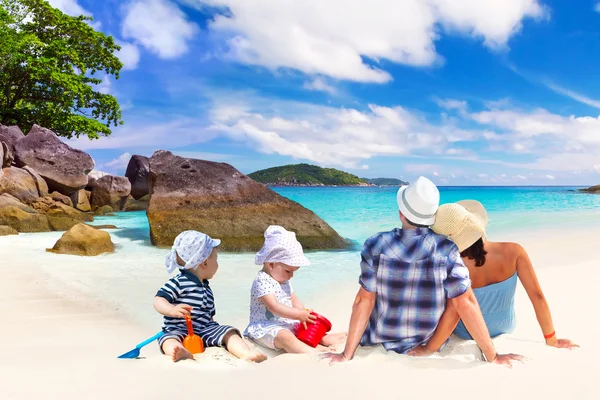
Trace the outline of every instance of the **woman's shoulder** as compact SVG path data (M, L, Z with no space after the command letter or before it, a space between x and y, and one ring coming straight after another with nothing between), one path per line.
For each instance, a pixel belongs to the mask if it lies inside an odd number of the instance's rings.
M507 262L516 261L519 257L525 253L524 249L519 243L513 242L494 242L488 251L501 255Z

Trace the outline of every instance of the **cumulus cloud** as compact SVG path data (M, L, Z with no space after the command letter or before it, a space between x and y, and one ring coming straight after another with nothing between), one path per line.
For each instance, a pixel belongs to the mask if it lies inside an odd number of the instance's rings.
M60 10L64 13L71 16L78 16L82 15L89 16L93 16L92 13L80 6L77 0L47 0L50 5ZM89 23L94 29L99 30L101 27L101 23L97 21L90 21Z
M211 30L227 38L229 51L226 55L242 63L263 66L271 69L290 68L309 74L318 74L345 80L381 83L392 80L391 75L380 66L379 61L384 59L395 63L416 66L430 66L440 62L442 58L436 53L435 42L443 34L457 34L482 40L486 46L494 49L506 47L510 37L521 30L523 20L529 18L539 20L549 15L539 0L399 0L392 2L385 0L374 0L367 2L360 0L314 0L266 2L262 0L196 0L196 2L224 8L229 11L218 16L208 25Z
M264 100L255 101L251 100L244 104L232 104L230 100L218 101L212 111L212 131L224 133L233 139L246 142L254 149L262 153L283 155L310 161L324 165L335 165L350 168L367 168L366 160L376 156L408 155L422 153L443 155L455 142L471 140L478 135L471 131L465 131L450 125L439 125L430 123L423 117L400 106L388 107L371 104L364 110L349 108L337 108L289 102L279 102L275 105L264 104ZM265 111L277 109L277 113Z
M129 162L132 156L130 152L126 152L122 154L122 155L115 159L104 164L103 167L109 169L114 170L121 171L127 168Z
M188 52L188 42L200 31L197 25L189 21L185 13L176 5L168 0L133 0L123 7L125 14L122 29L122 37L131 40L163 59L174 59Z
M337 92L336 88L330 85L322 78L319 77L304 83L303 87L308 90L316 91L320 91L328 93L332 95L336 94Z
M140 57L140 53L139 49L135 44L124 42L117 41L117 44L122 48L117 52L117 56L123 64L123 70L133 70L137 68L139 61Z

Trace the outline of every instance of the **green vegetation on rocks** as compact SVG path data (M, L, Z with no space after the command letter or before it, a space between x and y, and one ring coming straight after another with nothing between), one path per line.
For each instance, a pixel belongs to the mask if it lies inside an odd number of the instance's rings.
M267 185L294 186L364 186L369 185L365 180L346 172L331 168L324 168L313 165L302 163L303 164L288 165L257 171L248 175L252 179L256 181Z

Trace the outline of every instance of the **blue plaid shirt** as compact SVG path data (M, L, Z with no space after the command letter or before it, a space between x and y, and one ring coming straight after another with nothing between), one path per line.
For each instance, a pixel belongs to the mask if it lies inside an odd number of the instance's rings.
M446 299L459 296L466 292L471 284L468 270L462 260L455 244L444 236L436 234L428 228L419 228L412 230L396 229L374 235L365 242L361 255L361 274L359 282L364 289L377 294L376 303L360 345L373 345L382 344L388 350L404 353L413 348L428 341L433 335L446 305Z

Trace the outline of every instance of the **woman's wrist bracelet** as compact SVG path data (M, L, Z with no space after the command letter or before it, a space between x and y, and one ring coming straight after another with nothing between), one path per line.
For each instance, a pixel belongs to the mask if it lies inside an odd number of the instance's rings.
M545 339L547 340L553 338L556 334L554 330L551 334L545 335L544 336Z

